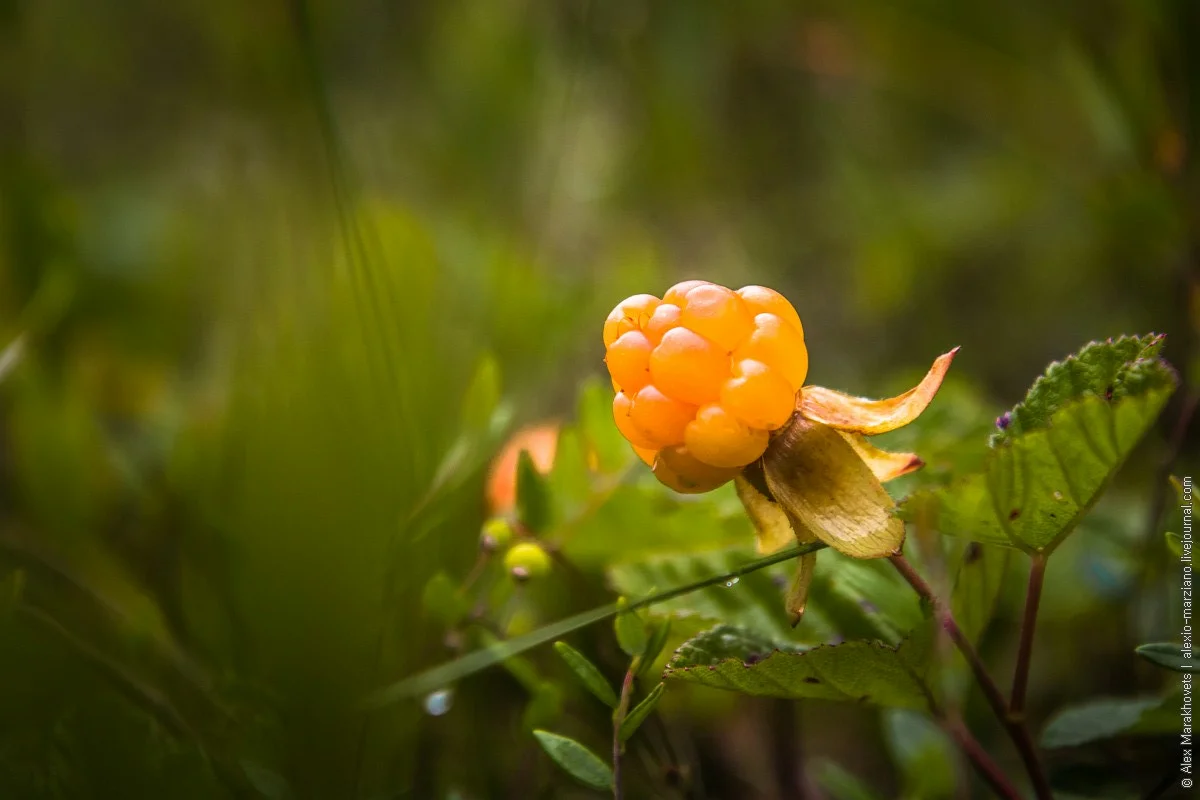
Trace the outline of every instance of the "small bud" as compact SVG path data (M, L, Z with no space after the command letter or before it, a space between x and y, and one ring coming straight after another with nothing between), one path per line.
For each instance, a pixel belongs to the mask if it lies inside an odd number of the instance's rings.
M513 546L505 555L504 564L514 580L521 582L542 576L549 572L551 564L549 556L541 546L532 542L522 542Z
M1007 430L1011 423L1011 413L1006 411L995 420L996 427L1001 430Z
M480 546L486 552L490 553L505 549L511 541L514 532L511 523L504 517L492 517L485 522L482 528L480 536Z

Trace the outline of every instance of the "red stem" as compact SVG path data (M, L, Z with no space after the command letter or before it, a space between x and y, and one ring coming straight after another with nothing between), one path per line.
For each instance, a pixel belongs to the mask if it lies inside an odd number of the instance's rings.
M1045 554L1033 554L1021 628L1017 660L1008 708L1008 716L1023 720L1024 711L1034 636L1047 559Z
M1053 800L1049 783L1029 733L1022 720L1012 718L1008 712L1006 701L971 643L958 626L948 606L935 596L932 590L901 553L890 557L891 562L918 594L933 606L941 626L964 656L986 700L1012 740L1029 776L1038 800Z

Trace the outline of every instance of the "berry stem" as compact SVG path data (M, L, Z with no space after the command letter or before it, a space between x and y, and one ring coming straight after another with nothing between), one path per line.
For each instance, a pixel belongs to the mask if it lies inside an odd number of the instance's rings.
M941 626L965 658L985 698L1012 741L1028 773L1038 800L1052 800L1052 793L1043 767L1038 757L1035 746L1023 720L1010 715L1006 701L974 647L958 626L948 605L935 595L931 588L902 554L898 552L889 558L894 566L920 596L930 603Z

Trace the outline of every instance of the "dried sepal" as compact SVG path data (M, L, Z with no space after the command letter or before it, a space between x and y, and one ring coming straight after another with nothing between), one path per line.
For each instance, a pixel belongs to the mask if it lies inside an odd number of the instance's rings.
M778 551L798 540L786 514L781 507L764 493L765 486L761 462L755 462L736 478L734 483L737 494L755 528L757 549L759 553L765 555Z
M924 463L915 453L898 453L881 450L870 443L863 434L838 431L867 465L880 482L885 482L910 473L922 467Z
M893 515L894 503L870 468L848 442L833 428L797 414L784 431L775 438L763 457L765 482L770 494L788 515L794 530L803 529L840 552L858 558L886 557L899 550L904 538L904 523Z
M786 597L785 604L792 626L798 625L802 618L806 607L809 590L814 575L817 553L811 552L801 555L798 559L794 576Z
M959 348L954 349L936 359L928 373L917 386L901 395L889 399L873 400L856 397L819 386L804 386L797 403L797 410L805 417L840 430L868 435L874 435L894 430L914 421L927 407L937 392Z

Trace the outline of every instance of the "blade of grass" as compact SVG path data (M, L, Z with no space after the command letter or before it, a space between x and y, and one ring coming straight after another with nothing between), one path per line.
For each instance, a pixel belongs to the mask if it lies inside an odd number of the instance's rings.
M618 611L618 605L614 603L582 612L523 635L468 654L455 660L394 683L369 696L365 702L367 707L378 709L408 698L425 695L495 665L508 658L559 638L571 632L614 616ZM651 606L714 585L727 582L765 568L823 548L825 544L814 542L782 551L750 562L734 570L682 586L673 588L629 603L627 609L634 610Z

